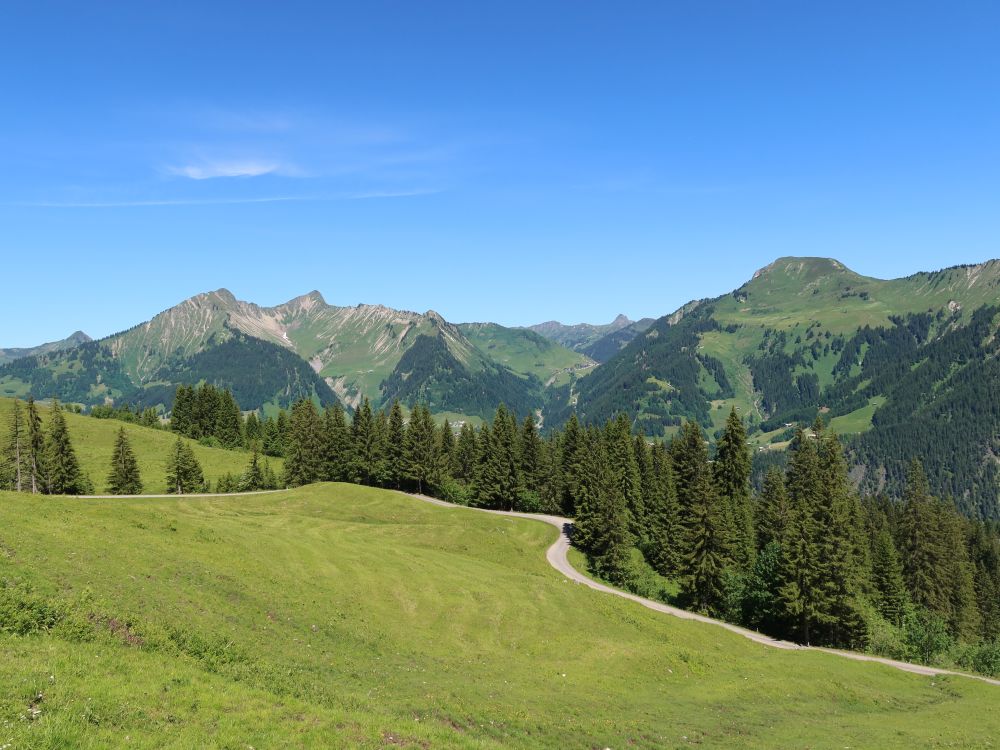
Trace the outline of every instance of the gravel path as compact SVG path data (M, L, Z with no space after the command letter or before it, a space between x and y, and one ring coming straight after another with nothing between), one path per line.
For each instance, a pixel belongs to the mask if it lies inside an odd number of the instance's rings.
M556 527L560 533L556 541L547 549L546 558L549 564L568 579L599 591L631 600L647 608L683 619L696 621L720 627L758 643L771 647L789 650L816 651L854 660L878 663L904 671L928 676L945 675L965 677L1000 686L1000 680L959 672L889 659L860 653L820 647L811 647L777 639L758 632L675 607L608 586L592 579L574 568L567 559L570 542L568 532L572 524L572 519L550 515L490 510L460 506L423 495L410 494L409 496L437 505L450 508L461 508L499 515L541 521Z

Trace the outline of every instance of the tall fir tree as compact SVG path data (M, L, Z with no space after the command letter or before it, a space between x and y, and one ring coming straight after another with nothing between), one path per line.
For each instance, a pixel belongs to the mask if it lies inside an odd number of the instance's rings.
M497 409L492 425L489 429L484 428L481 435L482 451L475 489L476 499L480 506L493 509L514 510L517 506L523 486L519 472L517 452L517 427L516 420L502 403Z
M286 453L284 482L289 486L299 486L319 481L325 477L324 433L323 423L311 399L301 399L293 405L290 417Z
M525 489L530 492L537 493L540 487L542 442L539 436L533 415L527 415L523 421L518 442L518 455L519 469Z
M893 540L887 528L883 525L877 532L873 541L872 560L872 578L874 601L880 613L884 619L897 627L901 627L908 603L908 594L903 576L903 568Z
M399 490L406 475L406 426L400 402L396 399L392 403L388 418L386 441L386 478L388 486Z
M202 469L192 449L182 438L178 437L168 457L166 473L167 492L171 494L187 494L201 492L206 487Z
M714 476L719 493L726 509L733 532L731 555L736 565L743 570L750 569L756 550L756 544L750 483L751 457L747 444L746 430L734 407L730 412L724 430L717 442L716 459L713 465Z
M562 512L569 517L576 517L576 505L579 492L578 480L582 475L581 469L585 460L583 453L585 440L583 431L575 413L570 416L564 428L560 453L562 482L562 498L561 502Z
M353 458L353 449L350 430L347 424L346 416L343 408L338 401L324 410L324 475L326 480L339 482L350 481Z
M761 491L757 499L756 510L754 514L756 525L756 537L760 550L772 543L779 543L784 536L789 520L791 510L784 475L777 467L770 467L765 474Z
M641 543L646 537L645 519L646 515L642 493L641 477L631 433L631 421L627 414L619 413L615 418L606 423L604 432L610 472L610 478L624 499L626 507L626 520L631 535Z
M695 610L716 614L720 613L725 593L726 570L731 563L730 552L733 535L729 515L719 498L710 467L703 433L697 422L686 422L670 447L677 493L679 513L683 534L679 541L680 574L682 583L682 594Z
M69 435L68 426L62 409L58 401L54 400L51 409L48 433L45 446L45 489L48 494L70 495L81 494L89 489L88 483L81 471L79 463Z
M371 404L366 396L361 403L355 411L351 426L351 436L353 449L352 460L352 480L371 487L380 473L381 452L380 437Z
M26 488L26 479L30 474L30 469L28 461L28 432L23 412L19 401L15 399L12 406L8 424L8 434L2 457L3 463L3 482L2 487L22 493Z
M416 489L418 494L422 494L434 486L437 475L437 465L438 461L436 445L437 439L434 423L428 409L422 404L417 404L412 409L405 436L405 470L406 476Z
M232 449L242 447L245 442L243 431L243 422L241 410L230 390L226 389L219 392L216 401L216 412L212 434L224 447Z
M817 517L821 503L819 458L815 439L799 429L792 442L786 480L789 503L789 514L780 542L779 584L780 612L786 623L786 635L806 644L811 644L817 625L824 624L825 601L822 583L825 578L817 542L823 530L818 526Z
M674 577L678 575L681 565L678 546L678 542L682 534L675 486L670 456L661 444L655 444L650 453L650 469L652 476L652 482L646 500L648 538L647 545L647 555L652 565L662 576Z
M37 494L42 492L44 488L45 463L45 436L43 431L41 418L33 397L29 395L26 408L27 453L25 459L28 474L26 485L26 490L29 486L32 494Z
M476 431L472 424L464 421L460 429L455 451L454 468L454 477L469 485L474 481L477 469L479 449Z
M142 493L143 486L137 459L133 451L124 427L120 427L116 439L111 461L111 468L107 482L107 490L109 494L118 495L137 495Z

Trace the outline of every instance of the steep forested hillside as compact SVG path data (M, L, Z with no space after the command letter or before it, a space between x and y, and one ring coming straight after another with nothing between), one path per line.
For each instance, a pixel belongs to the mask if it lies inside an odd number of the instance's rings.
M577 383L576 413L586 421L603 421L620 409L629 412L648 433L671 434L683 419L696 419L715 431L733 405L751 424L751 439L762 452L785 447L792 424L810 424L819 414L841 433L859 436L849 444L857 466L854 476L870 490L898 493L906 463L915 455L924 458L934 491L951 495L970 512L997 516L1000 415L996 406L997 309L991 306L1000 303L1000 261L964 266L887 281L860 276L832 259L782 258L758 272L752 280L730 294L690 305L658 321L597 370Z

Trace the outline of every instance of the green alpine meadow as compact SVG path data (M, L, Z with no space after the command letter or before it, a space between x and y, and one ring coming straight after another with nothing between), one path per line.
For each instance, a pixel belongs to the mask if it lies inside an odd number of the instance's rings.
M991 746L998 732L995 686L959 677L923 677L820 653L797 653L768 648L711 626L681 621L570 582L544 562L556 529L541 523L434 506L396 492L339 484L321 484L271 495L137 500L44 498L8 493L1 495L2 538L0 608L3 618L0 708L5 742L15 747L266 747L685 747L844 747Z

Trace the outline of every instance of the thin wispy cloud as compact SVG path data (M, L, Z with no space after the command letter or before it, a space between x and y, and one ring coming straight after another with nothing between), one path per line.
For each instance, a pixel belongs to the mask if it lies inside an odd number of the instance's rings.
M284 174L288 176L295 172L276 161L252 160L235 160L233 161L208 161L177 166L168 166L165 171L169 174L197 180L202 180L220 178L240 178L253 177L271 174Z
M172 207L252 204L298 202L329 202L414 197L438 194L445 191L438 188L417 188L396 190L374 190L326 194L270 196L237 198L193 199L164 199L105 201L34 201L12 202L1 204L9 207L42 208L93 208Z

